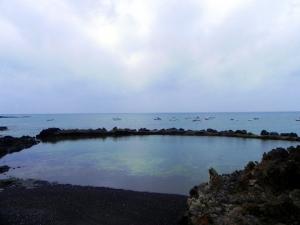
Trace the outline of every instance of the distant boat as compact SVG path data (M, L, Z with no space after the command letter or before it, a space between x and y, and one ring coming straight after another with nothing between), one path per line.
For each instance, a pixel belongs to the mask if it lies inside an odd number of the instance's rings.
M47 119L48 122L53 121L55 120L53 119Z
M300 121L300 119L296 119L296 121Z
M154 120L163 120L159 117L155 117Z
M259 120L261 118L255 117L254 116L253 120Z
M229 120L233 121L235 119L232 118Z
M191 121L195 122L201 122L201 119L200 118L196 118Z
M249 119L248 121L253 121L253 119Z
M111 118L115 121L123 120L121 118L117 117L115 118Z
M211 120L216 118L212 116L211 116L207 117L206 116L205 120Z

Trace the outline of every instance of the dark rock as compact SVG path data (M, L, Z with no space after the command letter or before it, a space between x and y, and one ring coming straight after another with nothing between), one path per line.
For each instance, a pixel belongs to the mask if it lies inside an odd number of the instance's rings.
M269 135L274 136L279 136L279 133L277 132L270 132Z
M42 130L37 136L37 138L42 139L47 138L53 136L62 130L58 128L47 128L49 129Z
M247 131L245 130L236 130L235 132L236 134L247 135Z
M8 170L9 172L10 167L6 165L2 166L0 166L0 174L3 173L7 172Z
M4 136L6 137L0 137L0 158L7 154L14 152L20 151L24 149L29 148L38 143L38 142L35 138L27 136L23 136L19 138L17 138L9 136Z
M282 148L277 148L270 151L271 152L265 153L263 155L263 159L262 159L263 161L267 160L271 160L284 159L288 157L289 155L288 151L286 149Z
M295 138L299 136L295 133L291 132L292 133L282 133L279 135L286 137L295 137Z
M264 130L262 130L261 133L262 136L268 136L270 133L268 131Z
M250 225L254 224L258 225L281 224L299 224L300 218L300 146L285 149L278 148L264 154L261 162L249 162L244 170L234 172L233 174L220 175L213 169L209 169L210 183L196 186L190 191L190 197L187 202L188 208L183 219L183 224L193 225L204 224L218 225L219 224L229 225L233 224Z
M218 131L214 129L208 128L206 131L209 133L216 133L214 134L218 133Z
M0 126L0 131L4 131L9 129L5 126Z
M194 186L190 191L189 193L192 198L198 198L199 196L198 191L198 187L196 186Z
M140 128L138 131L138 133L145 134L149 133L151 131L148 129L144 128Z

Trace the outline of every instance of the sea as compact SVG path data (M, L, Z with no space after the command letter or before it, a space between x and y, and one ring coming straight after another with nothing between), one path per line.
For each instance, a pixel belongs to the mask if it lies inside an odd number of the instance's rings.
M108 187L138 191L179 194L187 195L192 187L208 180L208 169L214 167L220 174L229 173L241 169L250 161L259 161L263 153L277 147L298 146L298 142L266 140L245 139L222 137L193 137L171 136L133 136L127 137L63 141L55 143L41 143L23 151L7 155L0 159L0 165L7 165L11 167L10 171L0 176L0 178L14 177L28 179L36 179L65 184L69 184ZM126 113L112 114L44 114L0 115L0 126L8 126L8 131L0 131L0 135L20 136L25 135L35 136L42 130L49 127L70 128L103 128L110 129L114 127L125 128L147 128L151 129L172 128L180 128L196 130L211 128L219 130L230 130L245 129L254 133L259 133L264 129L269 131L284 132L294 132L300 135L300 112L254 112L252 113L162 113L130 114Z

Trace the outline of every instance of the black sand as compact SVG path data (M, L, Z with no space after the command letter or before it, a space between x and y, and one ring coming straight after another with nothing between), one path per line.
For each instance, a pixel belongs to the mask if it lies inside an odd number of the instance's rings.
M185 209L186 205L186 196L148 193L120 190L105 188L50 184L44 183L35 188L13 187L6 188L0 192L0 225L7 225L84 225L167 225L177 224Z

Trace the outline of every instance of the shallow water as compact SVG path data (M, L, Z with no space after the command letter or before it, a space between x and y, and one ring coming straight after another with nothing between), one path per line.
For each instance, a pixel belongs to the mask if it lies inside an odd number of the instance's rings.
M266 141L262 140L216 137L145 136L134 136L131 137L81 140L75 141L65 141L54 144L42 143L21 152L8 155L0 160L0 165L7 165L22 168L11 169L8 175L24 178L30 178L74 184L100 186L152 192L186 194L195 185L208 180L208 168L213 167L220 173L228 173L238 169L242 169L249 160L260 160L263 152L268 151L275 147L285 147L298 144L296 142L278 141Z
M68 128L96 128L103 127L110 129L116 126L122 128L136 128L136 129L144 127L151 129L168 128L174 127L188 129L204 129L211 128L219 130L232 129L232 130L241 129L246 129L251 132L258 133L263 129L280 132L297 132L300 136L300 121L295 121L300 118L300 112L270 112L268 113L160 113L138 114L44 114L40 115L36 114L30 115L25 115L31 117L19 118L0 118L0 126L9 126L9 131L0 132L0 135L11 135L15 136L28 135L32 136L37 134L43 129L51 127ZM193 122L193 120L198 116L202 121ZM154 120L155 117L160 117L162 120ZM113 120L113 118L120 118L120 120ZM23 115L13 115L22 117ZM214 118L207 118L209 117L216 117Z

